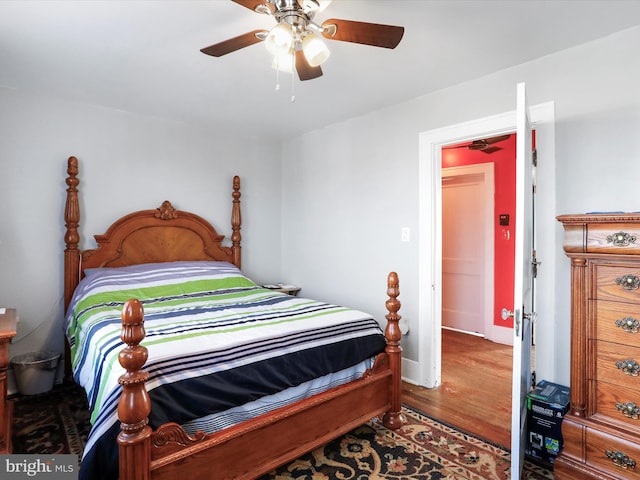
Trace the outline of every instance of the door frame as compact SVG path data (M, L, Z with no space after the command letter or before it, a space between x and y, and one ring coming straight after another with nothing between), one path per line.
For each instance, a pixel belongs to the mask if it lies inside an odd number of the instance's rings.
M420 133L419 138L419 256L418 280L419 286L418 313L418 364L409 360L403 363L408 378L416 378L418 384L430 388L438 387L441 383L442 345L441 341L442 277L442 147L481 138L516 132L516 111L509 112ZM553 101L531 107L531 120L536 132L536 146L540 162L537 170L538 218L536 236L537 254L543 263L538 270L540 288L536 291L538 298L538 311L536 337L543 331L542 342L535 338L537 353L536 370L539 378L555 380L555 320L554 316L556 240L560 238L555 219L555 107Z
M495 336L493 329L494 301L494 218L494 193L495 189L494 174L494 163L490 162L442 168L442 178L451 178L477 176L482 176L483 216L484 232L477 232L484 237L484 247L482 263L484 286L483 290L484 308L481 313L484 319L482 335L487 339L493 340Z

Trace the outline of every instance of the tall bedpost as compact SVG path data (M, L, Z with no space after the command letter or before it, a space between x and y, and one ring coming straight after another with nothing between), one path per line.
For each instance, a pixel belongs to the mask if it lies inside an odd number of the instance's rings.
M232 223L232 234L231 238L232 242L233 262L238 268L241 268L241 233L240 235L241 223L240 196L241 196L240 187L240 180L239 176L234 176L233 181L233 191L232 195L233 199L231 225Z
M142 304L137 300L130 300L125 303L122 312L122 328L121 339L127 345L119 354L119 362L126 371L118 380L123 389L118 405L118 414L121 424L121 430L118 436L119 454L119 480L150 480L151 445L150 437L153 430L148 425L148 417L151 411L151 404L149 395L144 385L150 374L140 370L146 362L148 355L146 347L139 345L145 336Z
M401 317L398 313L401 303L397 298L399 295L399 282L397 272L390 272L387 281L388 286L387 293L389 298L386 302L386 306L388 313L385 318L387 319L387 325L385 331L385 336L387 340L387 345L385 350L389 357L391 372L392 370L391 401L391 407L389 411L384 414L383 421L384 425L393 430L400 428L405 422L405 418L401 411L401 373L402 349L400 345L400 341L402 336L399 325Z
M80 217L80 213L77 187L80 181L77 177L78 171L78 162L77 158L72 156L68 158L67 174L66 183L68 187L67 191L64 216L66 229L64 239L66 246L64 253L64 306L65 314L68 307L75 289L79 282L80 255L78 246L79 242L78 228ZM69 343L65 339L65 369L64 382L69 383L73 382Z

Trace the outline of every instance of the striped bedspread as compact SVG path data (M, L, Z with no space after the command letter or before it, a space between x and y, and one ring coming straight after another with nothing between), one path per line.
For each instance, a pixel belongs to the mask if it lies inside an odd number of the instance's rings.
M341 376L344 369L355 368L361 373L362 364L384 349L385 341L378 323L365 313L338 306L270 291L257 285L232 265L224 262L173 262L86 271L69 307L66 323L75 380L87 391L93 426L80 469L80 478L93 480L117 478L117 447L115 438L119 430L117 403L121 389L117 379L123 372L117 357L124 345L120 339L122 305L129 299L138 298L144 306L146 336L142 343L149 350L149 359L144 369L151 374L147 386L153 403L149 422L154 428L169 421L200 427L199 419L217 419L227 411L235 412L244 405L252 405L264 398L277 398L281 391L300 393L296 390L321 378L327 378L328 386L349 380L354 373ZM217 421L201 425L219 425Z

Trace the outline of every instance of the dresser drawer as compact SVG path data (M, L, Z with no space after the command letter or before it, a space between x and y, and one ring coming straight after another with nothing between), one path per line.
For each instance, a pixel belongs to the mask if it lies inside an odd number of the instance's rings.
M595 349L597 358L596 365L596 379L600 382L609 383L631 389L640 391L640 348L607 342L599 341L595 341Z
M583 444L585 435L585 429L584 425L578 422L574 421L574 417L570 415L566 415L561 425L561 429L563 438L564 445L561 454L566 457L571 457L573 461L583 462L585 461L583 448ZM581 418L580 420L585 420Z
M586 244L587 252L598 253L631 254L636 254L640 253L640 225L636 224L631 225L622 223L618 224L614 223L608 223L606 224L593 224L588 226L587 231L587 239Z
M616 478L625 479L640 479L640 446L636 443L624 440L623 438L615 437L587 427L586 436L586 456L587 464L595 466L608 473Z
M595 263L596 275L595 291L593 293L593 300L600 300L619 301L629 303L640 303L640 265L636 264L624 265L599 264Z
M617 386L602 382L597 382L596 387L596 413L599 421L608 421L609 418L623 427L635 431L633 432L640 435L640 391ZM602 416L608 418L599 418Z
M603 301L592 302L596 321L595 339L630 345L640 347L640 305Z

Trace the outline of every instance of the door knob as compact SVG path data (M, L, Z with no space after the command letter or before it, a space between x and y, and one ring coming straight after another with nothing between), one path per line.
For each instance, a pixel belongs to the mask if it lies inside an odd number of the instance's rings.
M503 308L501 311L501 319L506 320L514 317L514 312L507 309L508 308ZM532 319L534 315L534 314L529 313L525 313L524 312L523 317L527 319Z
M503 308L501 311L501 316L502 320L506 320L514 317L514 312L507 309L508 308Z

